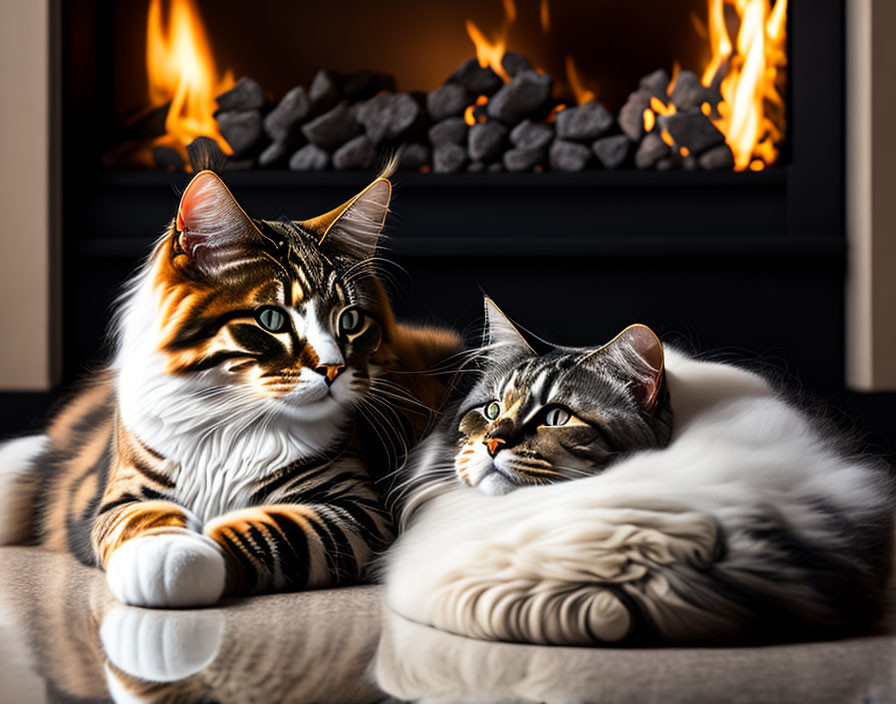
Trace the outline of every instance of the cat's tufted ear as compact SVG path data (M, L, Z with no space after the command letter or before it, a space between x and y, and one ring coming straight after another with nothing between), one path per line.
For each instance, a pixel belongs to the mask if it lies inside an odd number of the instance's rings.
M392 188L389 180L384 177L379 177L365 189L344 204L326 214L298 223L304 228L319 236L318 244L323 248L357 259L365 259L374 255L379 237L388 214Z
M656 334L648 327L642 324L634 324L625 329L610 342L598 349L603 355L613 354L621 375L633 383L639 401L650 411L654 410L664 391L664 353L662 345Z
M262 238L256 226L239 205L221 179L213 171L202 171L191 180L181 198L175 222L176 245L196 268L204 273L215 275L247 261L247 254L260 243Z

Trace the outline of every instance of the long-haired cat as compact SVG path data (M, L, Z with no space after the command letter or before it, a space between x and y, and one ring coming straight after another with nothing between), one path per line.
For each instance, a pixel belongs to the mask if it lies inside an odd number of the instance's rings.
M14 441L0 450L0 544L32 539L54 550L69 550L83 562L104 567L113 594L124 603L160 607L210 604L224 595L336 585L361 579L373 554L389 544L393 528L374 481L390 468L381 464L382 442L394 465L427 422L426 411L439 403L443 382L424 372L458 349L458 338L448 331L397 324L377 274L376 244L388 210L391 188L387 173L345 204L322 216L301 222L257 220L247 215L215 172L198 172L183 193L177 214L126 291L114 327L118 345L113 362L68 403L42 435Z
M492 639L549 643L728 641L741 638L792 637L837 633L866 626L880 613L890 561L894 507L892 479L886 469L869 459L840 451L829 435L783 398L767 380L737 367L700 361L667 348L644 326L632 326L607 345L592 349L555 348L527 338L487 300L488 335L478 380L411 455L404 487L403 520L407 529L385 560L388 605L405 617L460 634Z

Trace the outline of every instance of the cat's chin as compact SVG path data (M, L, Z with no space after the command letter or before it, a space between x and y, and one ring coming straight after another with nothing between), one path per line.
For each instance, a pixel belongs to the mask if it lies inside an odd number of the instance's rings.
M497 470L491 469L479 482L475 487L482 493L493 496L505 495L519 487L511 481Z
M285 414L295 420L312 422L332 419L345 413L345 409L336 399L331 396L325 396L327 397L307 403L301 404L291 404L285 403L281 404Z

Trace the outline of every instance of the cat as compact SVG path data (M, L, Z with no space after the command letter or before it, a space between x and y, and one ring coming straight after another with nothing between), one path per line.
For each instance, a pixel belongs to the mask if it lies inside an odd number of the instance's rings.
M768 380L735 366L697 360L663 345L645 326L632 326L606 346L582 350L533 343L487 299L487 333L478 380L447 407L436 429L411 454L398 495L404 531L383 562L387 605L408 619L463 635L489 639L554 644L709 642L832 635L866 627L878 616L884 600L892 543L894 495L891 473L879 462L840 450L828 432L783 398Z
M456 352L461 343L453 331L400 324L394 319L374 255L391 197L390 167L358 195L329 213L304 222L258 220L248 216L213 170L197 172L183 193L175 217L125 291L113 327L117 341L114 357L58 414L43 434L12 441L0 451L0 544L33 541L53 550L68 550L84 563L104 567L112 593L123 603L152 607L195 606L216 603L222 596L339 585L363 579L372 556L390 543L394 527L374 481L401 461L408 445L422 432L443 391L443 380L425 372Z

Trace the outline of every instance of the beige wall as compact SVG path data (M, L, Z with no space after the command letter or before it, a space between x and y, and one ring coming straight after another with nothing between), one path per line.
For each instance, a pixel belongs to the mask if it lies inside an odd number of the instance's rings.
M892 0L847 0L847 230L850 246L847 292L847 379L850 387L861 390L896 390L896 42L893 38L896 31L896 3Z
M0 170L0 390L39 390L48 388L57 378L57 306L54 297L58 287L54 230L57 209L51 180L58 177L56 162L51 157L51 97L54 93L51 82L50 17L51 0L0 0Z

